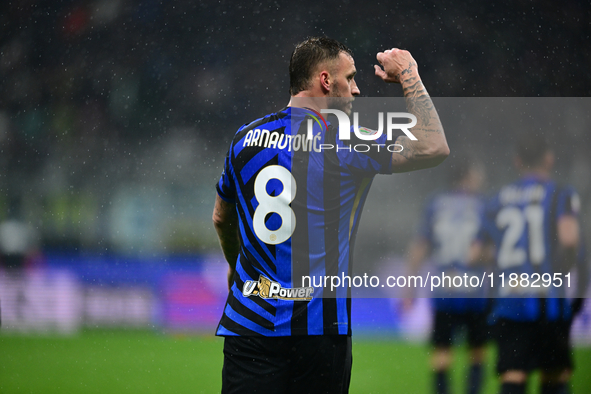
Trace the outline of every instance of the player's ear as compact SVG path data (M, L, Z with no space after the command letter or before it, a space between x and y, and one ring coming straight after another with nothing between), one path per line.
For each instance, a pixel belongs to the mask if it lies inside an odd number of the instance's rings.
M320 72L320 81L322 88L322 90L326 92L330 92L332 86L332 82L331 77L329 72L325 70L324 70Z

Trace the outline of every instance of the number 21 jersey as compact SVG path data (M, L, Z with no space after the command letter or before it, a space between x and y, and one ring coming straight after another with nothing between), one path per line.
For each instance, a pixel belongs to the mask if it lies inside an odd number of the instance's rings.
M578 215L580 204L578 196L573 189L560 187L552 181L533 176L529 176L503 187L491 201L486 209L483 230L480 236L483 240L491 239L496 247L496 263L497 275L494 286L498 293L494 303L493 316L521 321L550 320L569 319L569 300L565 298L564 287L545 286L541 276L548 273L553 278L560 270L560 263L558 259L557 222L562 215ZM521 274L527 275L528 282L509 282L512 274L521 278ZM504 280L502 284L499 274L503 274Z

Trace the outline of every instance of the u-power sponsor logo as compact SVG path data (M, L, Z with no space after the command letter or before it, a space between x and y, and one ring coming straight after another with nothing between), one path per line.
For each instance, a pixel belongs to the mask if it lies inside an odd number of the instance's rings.
M255 281L249 280L245 281L242 292L245 297L253 296L257 295L264 299L277 299L295 301L310 301L312 298L312 293L314 292L314 288L310 287L292 288L284 288L278 283L260 274L259 280Z

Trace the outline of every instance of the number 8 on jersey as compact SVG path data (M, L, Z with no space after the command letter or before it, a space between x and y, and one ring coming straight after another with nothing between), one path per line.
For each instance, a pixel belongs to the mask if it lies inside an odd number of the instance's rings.
M267 244L279 244L289 239L295 230L296 222L295 215L289 204L294 200L297 189L295 179L287 169L278 165L271 165L261 170L256 179L254 185L254 194L259 204L255 210L253 218L253 229L258 238ZM275 230L270 230L265 223L266 216L274 212L281 217L281 226ZM267 191L267 185L271 179L276 179L282 183L283 188L277 196L270 195Z

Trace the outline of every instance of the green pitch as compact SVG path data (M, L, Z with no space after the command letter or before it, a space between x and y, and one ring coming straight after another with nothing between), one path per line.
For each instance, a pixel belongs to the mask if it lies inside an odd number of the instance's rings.
M74 337L0 335L0 394L23 393L111 393L218 393L221 386L222 340L218 338L189 336L184 337L161 334L147 331L86 331ZM431 383L428 365L429 346L386 340L356 339L353 346L353 373L350 393L430 393ZM573 380L573 393L591 393L591 348L578 348L574 354L578 368ZM451 385L457 393L464 393L465 352L459 350ZM490 354L487 374L486 393L496 393L498 388L493 372L494 355ZM538 388L533 387L530 393L536 393Z

